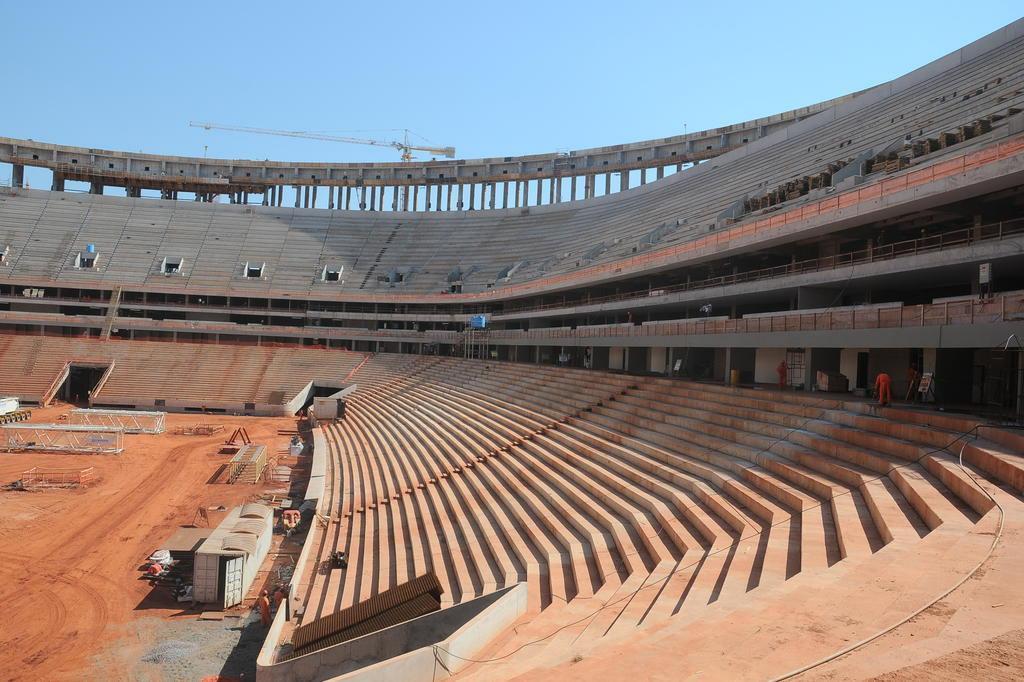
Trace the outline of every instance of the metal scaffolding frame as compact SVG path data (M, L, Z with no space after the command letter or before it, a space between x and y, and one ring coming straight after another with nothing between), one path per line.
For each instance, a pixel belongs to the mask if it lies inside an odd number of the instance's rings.
M113 429L109 427L42 423L18 423L0 426L0 449L7 451L35 451L68 452L103 454L118 454L123 451L124 429Z
M21 479L23 486L32 488L45 487L75 487L89 484L95 480L95 471L93 466L83 469L57 469L38 467L34 467L22 473Z
M73 425L96 426L111 429L120 429L127 433L136 433L155 434L164 433L166 412L123 410L91 408L87 409L80 408L71 410L69 414L69 423Z

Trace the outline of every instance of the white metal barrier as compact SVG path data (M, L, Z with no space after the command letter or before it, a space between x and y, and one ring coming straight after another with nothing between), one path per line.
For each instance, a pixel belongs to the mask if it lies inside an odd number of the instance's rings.
M14 423L0 426L0 449L10 451L29 450L108 454L120 454L123 450L124 430L98 426L34 423Z
M164 433L166 412L104 409L92 408L90 409L73 409L69 414L69 423L73 425L95 426L113 429L121 429L126 433L140 433L153 434Z

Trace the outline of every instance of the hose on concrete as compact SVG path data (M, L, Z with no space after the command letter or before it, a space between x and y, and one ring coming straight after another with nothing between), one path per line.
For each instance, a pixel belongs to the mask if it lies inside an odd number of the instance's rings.
M772 679L771 682L779 682L783 680L787 680L821 666L864 646L896 629L917 616L951 594L972 577L992 556L1001 538L1003 532L1005 516L1005 511L1002 506L963 464L963 454L968 442L964 442L960 450L958 460L958 466L993 503L999 512L999 520L997 530L990 546L985 555L974 568L951 587L911 614L865 638L824 657L799 668Z

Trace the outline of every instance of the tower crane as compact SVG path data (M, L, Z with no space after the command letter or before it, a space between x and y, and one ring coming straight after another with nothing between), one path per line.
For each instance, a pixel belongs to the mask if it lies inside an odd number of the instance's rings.
M400 151L402 161L407 162L413 159L412 151L422 151L442 155L447 158L454 158L457 152L453 146L437 147L410 144L409 136L411 130L403 129L404 134L403 141L365 139L330 135L301 131L292 131L225 125L215 123L190 121L188 126L212 130L210 129L289 137L382 147L391 147Z

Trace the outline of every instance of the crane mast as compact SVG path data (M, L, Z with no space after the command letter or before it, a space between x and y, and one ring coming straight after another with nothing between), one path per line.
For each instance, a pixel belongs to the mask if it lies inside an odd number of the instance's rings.
M401 152L402 161L412 161L412 151L422 151L441 155L447 158L455 158L456 150L453 146L440 147L417 145L410 144L409 137L410 129L403 129L404 136L402 141L368 139L331 135L302 131L292 131L220 124L214 123L190 121L188 126L211 130L218 130L319 140L343 143L395 148Z

